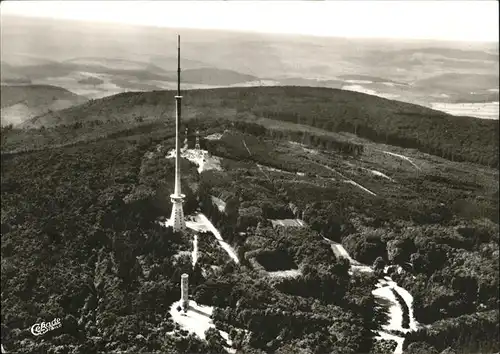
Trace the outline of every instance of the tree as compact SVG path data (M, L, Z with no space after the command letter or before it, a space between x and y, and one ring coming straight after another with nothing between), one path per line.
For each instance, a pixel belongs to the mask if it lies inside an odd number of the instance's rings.
M449 347L447 348L440 353L441 354L456 354L456 350L455 352L451 347Z
M417 273L423 273L427 266L424 259L421 255L421 254L417 252L418 253L412 253L410 257L410 261L412 265L412 269Z
M192 285L194 287L198 286L200 284L204 281L204 278L202 272L202 268L199 262L197 262L194 266L191 273L190 280L190 285Z
M409 259L410 255L415 248L415 246L410 238L405 237L403 238L399 238L391 240L387 242L387 250L388 260L394 264L401 264L405 262Z
M427 343L423 342L414 342L409 345L405 351L405 354L439 354L439 352L431 345Z
M72 315L66 315L64 319L62 326L63 330L68 334L73 336L77 336L79 332L78 328L78 324L76 318Z
M374 262L373 267L376 270L383 270L386 264L386 263L382 257L380 255L379 258L378 256Z
M342 240L342 243L346 248L353 258L363 263L373 263L377 258L377 257L385 255L385 245L379 238L370 237L370 234L363 234L355 233L357 234L352 234L346 237Z
M478 284L477 279L469 276L457 275L452 278L451 285L455 291L463 296L466 301L470 303L474 302L476 300L478 293Z
M215 328L209 328L205 333L205 338L207 342L208 349L210 354L217 354L222 353L226 350L224 349L225 341L220 334L220 332Z
M226 202L225 211L229 218L232 219L236 220L239 214L239 212L240 202L238 197L230 197Z

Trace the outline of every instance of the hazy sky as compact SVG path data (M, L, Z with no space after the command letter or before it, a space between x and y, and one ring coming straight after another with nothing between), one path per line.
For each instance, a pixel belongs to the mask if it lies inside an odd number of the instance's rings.
M2 1L0 7L2 15L17 15L87 20L170 27L218 29L227 29L275 33L294 33L326 36L380 38L403 38L498 42L499 21L498 2L494 0L454 1L447 0L385 1L378 0L360 1L187 1L12 1Z

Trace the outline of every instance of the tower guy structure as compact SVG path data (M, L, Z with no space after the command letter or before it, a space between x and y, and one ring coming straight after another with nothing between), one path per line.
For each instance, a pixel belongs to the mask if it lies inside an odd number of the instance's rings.
M175 96L176 102L176 142L175 146L176 150L175 155L175 182L174 193L170 195L172 203L171 225L175 231L184 231L186 227L183 210L183 203L185 196L181 191L181 175L180 160L181 156L180 151L180 136L181 102L182 98L180 88L180 36L178 36L178 71L177 69L178 76L177 95Z

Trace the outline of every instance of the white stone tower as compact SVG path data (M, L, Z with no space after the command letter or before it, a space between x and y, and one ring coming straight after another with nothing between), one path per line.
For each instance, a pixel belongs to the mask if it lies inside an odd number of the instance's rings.
M199 142L199 130L196 130L196 138L195 149L197 150L201 150Z
M170 222L175 231L184 231L186 227L183 210L183 203L185 196L181 192L181 188L180 149L179 132L180 128L181 108L181 102L182 98L180 90L180 36L178 36L178 84L177 95L175 96L176 102L176 144L175 167L175 183L174 192L171 196L172 206L172 210Z
M181 296L182 306L184 310L187 310L189 306L188 289L189 282L188 281L188 274L185 273L181 275Z

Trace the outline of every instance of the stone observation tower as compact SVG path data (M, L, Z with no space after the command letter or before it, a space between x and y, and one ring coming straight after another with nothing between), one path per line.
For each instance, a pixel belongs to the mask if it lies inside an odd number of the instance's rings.
M181 277L181 297L182 307L185 311L189 308L188 289L188 274L182 274Z
M172 210L170 222L175 232L176 231L184 231L186 227L183 210L183 203L185 196L181 192L181 175L180 160L181 156L180 151L180 136L179 132L180 128L181 110L181 102L182 98L180 90L180 36L178 36L178 76L177 95L175 96L176 102L176 129L175 173L175 183L174 192L171 196L172 206Z

